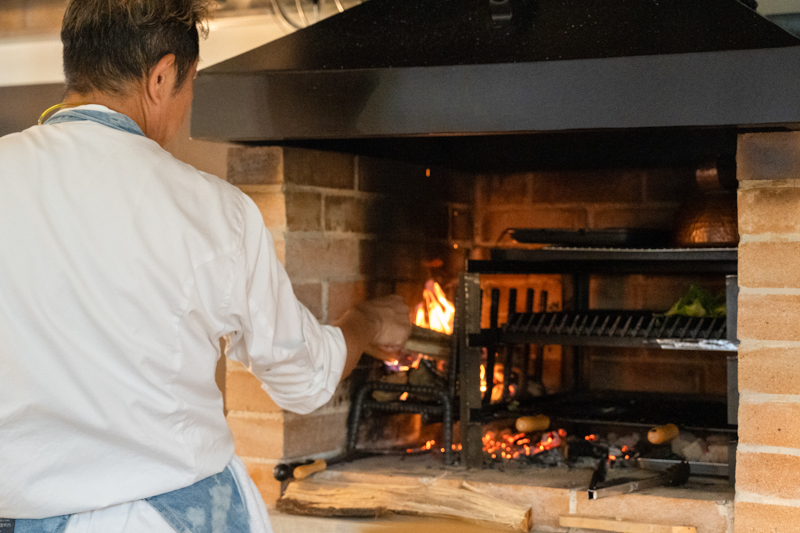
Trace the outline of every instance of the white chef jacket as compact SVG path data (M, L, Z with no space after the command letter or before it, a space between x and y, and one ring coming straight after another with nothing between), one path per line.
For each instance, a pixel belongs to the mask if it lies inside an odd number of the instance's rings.
M221 336L228 334L232 340L228 355L249 367L278 405L303 414L323 405L334 392L344 366L346 347L340 329L319 324L306 308L297 301L256 204L234 186L179 161L150 139L89 121L39 126L0 139L0 518L38 518L89 511L172 491L222 471L233 457L233 442L222 412L222 398L213 378ZM90 105L83 108L111 112L103 106Z

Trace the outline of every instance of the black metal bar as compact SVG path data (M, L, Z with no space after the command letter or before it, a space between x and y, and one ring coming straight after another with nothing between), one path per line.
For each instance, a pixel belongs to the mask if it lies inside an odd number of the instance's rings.
M508 316L509 318L516 313L517 301L517 289L512 287L509 291L508 312Z
M623 327L620 332L619 337L624 337L629 329L629 327L634 317L630 316L626 321Z
M515 354L514 345L506 345L504 348L504 377L502 397L506 402L509 399L510 393L511 378L514 365ZM508 317L507 322L516 313L517 295L517 289L512 287L509 291L508 310Z
M378 382L367 382L359 390L348 429L347 452L356 451L360 421L365 410L373 410L396 413L418 413L436 415L442 414L443 419L442 423L444 455L445 464L453 464L452 443L452 403L447 391L434 387L419 386ZM439 405L424 404L410 401L406 402L385 402L367 401L367 395L374 391L380 391L402 393L407 393L420 396L434 396L438 398Z
M609 316L604 316L603 321L599 327L593 334L594 335L599 337L603 335L603 333L605 330L606 326L610 320L612 318Z
M488 405L491 401L491 395L493 388L493 383L494 369L496 360L497 348L497 342L493 342L488 348L487 353L487 359L485 371L487 386L487 390L482 402L483 405ZM492 288L490 294L490 330L496 338L499 331L498 324L500 292L498 288Z
M501 334L500 342L519 344L529 343L547 345L582 346L597 346L643 348L666 348L684 350L716 351L737 352L737 342L720 339L710 339L710 343L703 339L684 339L684 340L664 338L625 337L613 336L592 337L571 335L549 335L519 332ZM486 329L484 333L470 335L470 343L476 346L486 345L492 341Z
M522 391L526 391L529 380L536 380L536 374L535 367L538 361L537 348L533 345L526 343L526 350L524 368L522 373L520 387ZM533 288L527 288L526 293L525 308L525 312L531 314L530 318L527 323L528 328L536 316L533 315L534 298L535 293ZM534 367L533 373L531 375L531 366L532 358ZM546 297L546 292L541 292L540 297Z
M631 336L634 337L636 336L640 329L645 317L643 316L641 317L640 317L636 324L634 329L631 333Z
M535 351L534 376L533 378L535 383L543 384L544 349L544 346L540 344L536 344ZM548 304L548 291L540 291L540 299L539 308L543 317L546 316L546 312Z
M481 468L483 464L482 420L473 418L473 412L480 412L482 402L481 398L480 381L481 348L470 344L470 335L480 333L482 296L480 288L480 275L462 272L459 282L459 305L456 312L463 317L455 334L458 338L459 346L458 354L459 360L459 393L460 425L462 449L462 463L469 468Z

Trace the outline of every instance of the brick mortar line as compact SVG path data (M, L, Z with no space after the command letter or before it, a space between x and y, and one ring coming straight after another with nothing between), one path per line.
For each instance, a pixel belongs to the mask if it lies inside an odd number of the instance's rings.
M739 182L739 189L742 190L763 189L780 188L795 188L800 187L800 179L780 179L776 180L745 180Z
M240 185L234 185L246 194L255 193L280 194L284 193L283 184L242 184Z
M287 184L287 186L276 192L291 193L320 193L324 198L335 197L341 197L368 200L406 200L412 203L415 199L409 196L378 192L362 191L355 189L344 189L306 185ZM438 203L445 205L467 209L473 209L473 204L462 202L456 202L445 199L440 199ZM250 187L276 187L273 185L255 185ZM259 189L252 192L261 192ZM274 192L265 190L264 192Z
M237 410L228 410L228 417L233 416L234 418L263 420L268 421L283 421L284 417L283 411L279 411L268 413Z
M716 504L717 511L720 517L724 518L726 521L726 533L734 533L734 506L732 501L717 501Z
M786 348L793 349L800 348L800 341L775 341L763 340L745 339L740 341L738 352L740 353L748 351L754 351L766 348Z
M737 445L737 451L742 453L757 454L763 454L782 455L800 457L800 449L767 445L745 444L741 443Z
M322 324L330 324L329 309L329 289L330 281L327 279L320 281L321 287L321 303L323 316L322 317Z
M740 236L740 244L753 243L787 243L800 242L800 233L764 233L760 234L745 234Z
M374 193L366 191L360 191L354 188L348 188L344 189L335 187L328 187L311 185L297 184L290 182L285 182L283 188L283 193L312 192L326 194L330 194L334 193L338 195L347 196L355 195L374 196L381 196L383 193Z
M780 498L776 497L759 495L759 494L736 490L735 501L738 503L745 503L762 504L779 506L800 508L800 500Z
M796 288L762 288L740 287L739 291L740 295L759 295L763 296L772 295L779 295L800 296L800 289Z
M777 403L796 404L800 403L800 395L788 394L779 394L765 393L746 390L742 390L740 393L740 403L755 405Z

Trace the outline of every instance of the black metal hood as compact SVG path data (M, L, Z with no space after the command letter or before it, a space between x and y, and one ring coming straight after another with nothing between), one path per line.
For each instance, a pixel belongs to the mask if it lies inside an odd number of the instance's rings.
M438 137L440 150L461 152L495 135L525 136L569 132L576 141L612 131L624 136L647 137L649 131L724 131L728 133L746 128L785 128L800 123L800 41L737 0L370 0L343 13L202 71L196 81L192 131L194 138L240 142L297 144L360 151L420 150L418 139ZM452 138L472 140L455 143Z

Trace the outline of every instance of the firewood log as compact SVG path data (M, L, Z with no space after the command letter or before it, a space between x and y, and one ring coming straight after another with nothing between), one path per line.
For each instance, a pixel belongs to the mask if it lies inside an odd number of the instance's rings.
M451 336L447 334L413 325L411 335L403 347L404 351L422 353L434 359L443 360L450 360Z
M532 526L532 509L509 503L494 497L465 482L460 484L444 483L384 484L338 481L314 478L290 483L277 503L277 509L284 513L328 517L378 517L389 512L414 515L454 518L477 523L490 523L496 526L501 525L520 532L528 533Z

